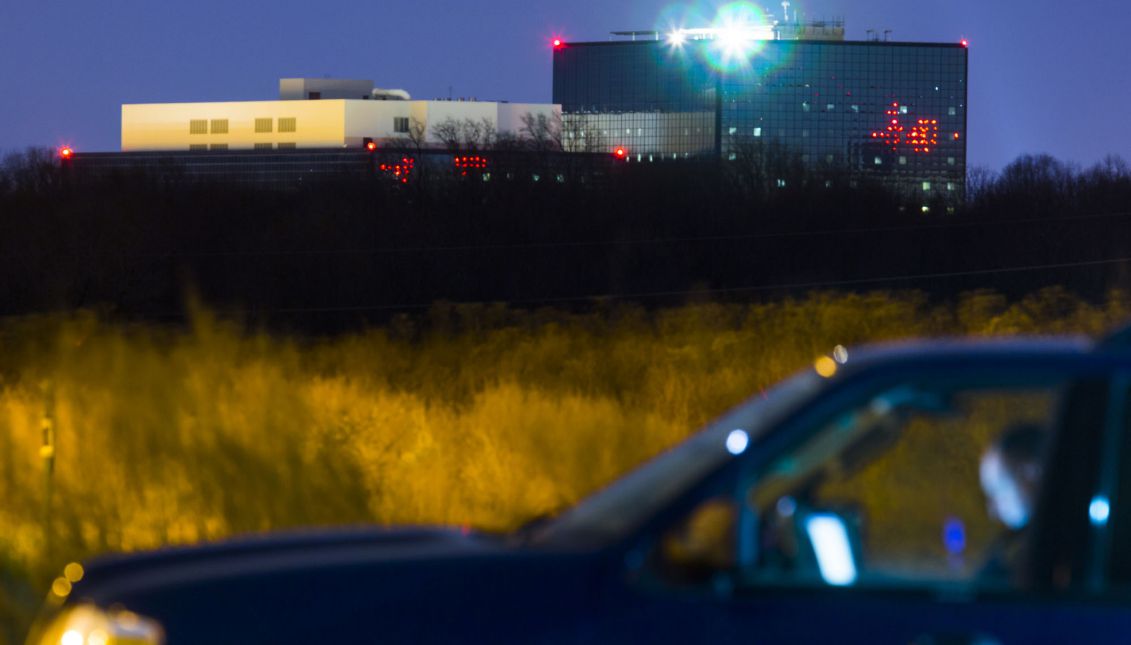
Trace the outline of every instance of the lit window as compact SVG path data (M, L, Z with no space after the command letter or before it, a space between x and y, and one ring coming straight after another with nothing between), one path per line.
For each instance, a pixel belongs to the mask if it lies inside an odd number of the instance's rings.
M208 134L208 121L204 119L197 120L190 120L189 129L189 134Z
M733 152L730 152L728 156L728 160L731 161L735 161L737 158L737 154Z
M908 114L908 106L902 104L899 108L899 113L902 114Z
M830 103L826 105L826 111L827 111L831 112L835 110L835 104Z
M948 157L947 160L948 165L956 165L956 158L954 157Z
M859 113L860 110L859 105L851 105L850 110L855 113Z
M807 102L803 102L802 105L802 111L805 112L809 112L810 110L810 104Z
M730 135L734 135L738 132L736 127L730 127L728 130L728 134Z
M931 189L931 182L927 181L923 181L925 182L922 182L922 187L923 191L930 191Z
M278 132L297 132L297 121L296 117L286 117L278 119Z
M778 178L776 183L778 188L785 188L786 186L786 181L783 179Z
M273 118L256 118L254 126L256 133L268 133L272 132L273 126Z
M907 165L907 157L905 156L900 156L899 159L899 164L902 165Z
M761 137L762 135L762 128L760 127L755 127L753 130L753 136L756 137Z
M809 137L809 130L807 129L803 129L802 132L802 137Z
M952 107L954 106L948 108L948 115L951 116L956 116L957 112L956 107Z
M954 191L955 189L955 184L952 182L948 182L947 185L947 191Z
M874 157L874 165L882 165L882 158L878 156Z
M409 133L409 117L394 117L394 132L399 133Z
M229 123L228 119L213 119L211 122L211 134L227 134L229 131Z

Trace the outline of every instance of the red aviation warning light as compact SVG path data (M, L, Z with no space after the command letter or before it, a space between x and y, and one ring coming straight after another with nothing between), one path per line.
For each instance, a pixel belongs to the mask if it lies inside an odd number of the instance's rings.
M377 146L376 142L372 141L368 141L365 145L366 149L371 152L376 150Z
M561 38L554 38L551 42L553 49L559 49L563 47L565 43Z
M614 152L614 155L619 159L623 159L627 158L627 150L623 147L617 147Z
M960 40L960 45L965 48L969 48L969 41L964 38Z
M69 160L73 157L74 151L70 146L63 146L59 151L59 155L61 159L65 160Z

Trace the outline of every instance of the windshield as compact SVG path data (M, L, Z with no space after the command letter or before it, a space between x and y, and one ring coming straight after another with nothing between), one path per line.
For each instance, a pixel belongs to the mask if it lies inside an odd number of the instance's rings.
M760 437L774 421L790 411L816 391L822 381L814 372L807 370L773 387L763 395L749 401L707 428L587 499L548 524L534 536L534 542L545 544L562 543L601 544L621 537L676 499L690 488L734 457L727 449L728 436L736 429L744 430L752 441Z

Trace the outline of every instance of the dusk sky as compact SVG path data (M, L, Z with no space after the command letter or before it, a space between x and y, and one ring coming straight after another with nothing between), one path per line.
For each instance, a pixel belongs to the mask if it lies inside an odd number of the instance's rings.
M10 151L32 145L70 144L81 150L118 150L120 103L274 99L279 76L321 76L371 78L381 87L407 89L416 99L455 96L546 102L551 99L551 36L560 35L567 40L605 40L610 30L653 29L669 4L650 0L576 0L567 3L533 0L376 2L364 1L104 0L43 0L7 2L0 23L0 75L6 95L0 106L0 150ZM1041 0L1023 3L964 0L913 2L890 0L798 0L791 6L814 18L845 17L849 39L865 39L865 29L891 29L893 40L971 42L969 144L970 164L999 168L1022 153L1046 153L1087 166L1112 153L1131 158L1131 40L1125 37L1131 11L1127 3L1104 0L1079 5ZM712 15L719 2L700 2L701 13ZM780 15L780 4L761 3Z

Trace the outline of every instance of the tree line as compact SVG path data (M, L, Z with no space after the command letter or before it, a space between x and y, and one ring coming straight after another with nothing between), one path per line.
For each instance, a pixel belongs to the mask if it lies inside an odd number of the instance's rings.
M623 164L599 181L482 180L484 172L435 174L426 181L405 185L380 179L329 182L283 190L218 182L170 182L143 172L118 174L76 185L49 150L10 153L0 165L0 316L89 307L128 319L180 320L191 300L250 322L318 331L361 325L444 302L504 302L525 307L589 308L614 299L659 306L702 300L739 301L775 299L816 289L850 291L915 288L941 298L983 287L1020 295L1055 283L1088 298L1129 286L1131 246L1131 170L1116 156L1085 169L1045 156L1023 156L996 173L976 168L969 173L966 201L955 210L920 211L918 205L880 185L853 180L836 168L811 169L771 150L740 161ZM466 148L462 129L451 146Z

